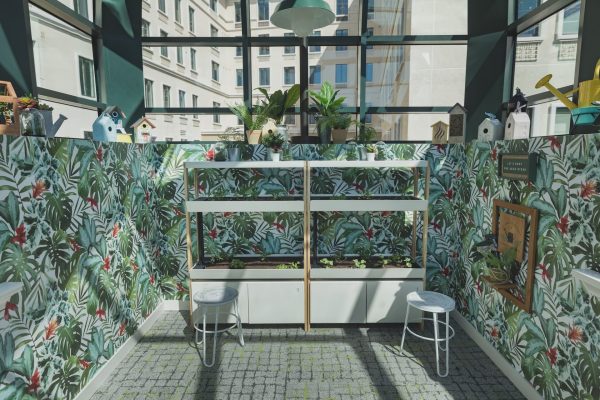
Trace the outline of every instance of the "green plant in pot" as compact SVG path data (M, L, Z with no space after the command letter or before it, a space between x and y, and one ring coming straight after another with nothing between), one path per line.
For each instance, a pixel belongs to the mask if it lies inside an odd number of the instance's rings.
M273 119L278 128L278 132L287 140L287 130L286 126L281 124L288 109L293 108L300 98L300 85L296 84L284 91L278 90L271 94L264 88L255 89L259 91L265 96L265 100L261 100L261 105L267 118Z
M365 147L367 161L375 161L375 158L378 152L378 149L376 145L374 144L367 144Z
M273 161L279 161L280 159L281 152L283 148L285 141L284 137L278 132L270 132L267 134L262 136L261 143L265 146L271 149L272 153L271 156Z
M357 136L356 140L358 144L357 148L360 160L367 160L369 156L367 155L366 146L374 141L376 136L376 130L372 126L361 123L357 123L358 130L357 131Z
M353 122L351 116L347 114L336 114L324 117L319 118L318 123L322 127L319 129L330 129L333 143L338 144L342 144L346 143L348 133L348 129Z
M223 142L227 150L228 161L240 161L241 155L242 146L244 143L244 136L239 128L229 127L225 131L222 135L219 136L219 140Z
M262 129L268 120L267 110L260 105L256 105L252 110L243 104L238 104L229 107L233 114L237 116L242 121L246 128L246 140L248 144L259 144L262 133Z
M324 124L318 123L321 118L329 117L340 113L339 110L342 106L346 98L342 96L337 98L339 91L334 90L332 85L328 82L324 82L321 87L319 92L309 91L309 94L315 105L308 110L314 115L317 121L317 130L322 144L329 144L331 141L331 127Z
M487 250L481 253L479 260L473 264L473 274L477 276L481 275L487 281L493 284L504 284L512 281L518 270L518 265L516 261L516 248L513 247L500 253L494 250Z

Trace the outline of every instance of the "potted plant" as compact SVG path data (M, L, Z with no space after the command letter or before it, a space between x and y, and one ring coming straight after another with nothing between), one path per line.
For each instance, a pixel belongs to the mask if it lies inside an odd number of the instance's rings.
M347 141L348 128L352 123L352 119L350 115L346 114L336 114L338 113L328 116L322 117L318 120L318 124L321 125L321 129L325 129L329 128L331 132L333 143L338 144L343 144Z
M245 104L237 104L233 106L230 106L230 110L243 122L246 128L246 140L248 144L258 144L262 133L262 128L267 121L268 118L263 107L259 105L255 106L254 110L250 110Z
M512 281L518 270L518 266L515 260L516 256L516 248L513 247L501 253L494 249L487 249L478 254L479 260L473 264L473 271L475 276L483 276L488 283L495 284L504 284Z
M291 108L296 104L300 97L300 85L296 84L286 91L278 90L270 95L265 88L256 88L265 96L265 100L261 100L261 106L265 115L269 118L273 119L277 127L278 132L287 140L287 128L282 122L287 110Z
M333 86L328 82L324 82L321 87L319 92L311 91L308 93L315 104L309 111L316 117L317 123L317 130L322 144L329 144L331 141L331 128L324 124L319 123L319 118L328 117L337 114L342 105L345 100L345 97L337 97L339 91L334 91Z
M227 149L227 155L229 161L240 161L241 157L241 146L244 142L244 135L238 128L230 127L225 130L225 132L219 136L219 139L224 142Z
M374 144L368 144L365 146L367 161L374 161L378 151L377 146Z
M261 140L261 144L271 149L272 153L271 156L273 161L280 161L280 156L285 140L283 136L278 132L272 132L272 131L267 134L262 136Z
M363 123L357 123L358 128L356 140L358 144L357 148L360 160L367 160L368 158L366 149L366 145L375 140L376 132L374 128ZM377 151L374 152L377 153Z

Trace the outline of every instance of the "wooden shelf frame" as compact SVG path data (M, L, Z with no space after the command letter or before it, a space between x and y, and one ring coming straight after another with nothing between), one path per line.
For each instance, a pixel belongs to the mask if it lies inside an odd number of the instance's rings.
M389 160L372 162L362 161L306 161L251 161L229 162L200 161L184 163L184 184L186 215L186 232L189 286L190 322L193 314L192 282L218 280L270 279L275 280L304 279L304 329L309 332L311 317L311 260L316 260L316 250L318 231L315 219L318 212L340 211L345 212L413 211L412 247L411 252L413 259L417 257L417 231L418 213L422 213L422 264L418 270L395 271L349 270L324 270L315 271L315 278L320 280L335 279L396 279L423 280L423 289L426 285L427 243L429 188L430 170L427 160ZM190 214L195 213L198 232L198 260L203 263L204 247L202 214L214 212L302 212L304 232L303 247L304 271L266 270L249 271L241 270L227 270L207 271L194 269L196 264L193 258L191 227L192 219ZM244 168L261 169L267 168L302 169L304 178L303 200L252 200L246 201L232 200L202 200L199 191L199 169L242 169ZM312 199L311 186L312 171L317 168L407 168L412 170L414 179L414 197L406 199L341 199L332 197L331 199ZM423 198L418 198L421 169L424 169ZM190 199L190 174L193 170L193 199ZM311 216L314 224L311 230ZM328 194L318 194L322 197Z

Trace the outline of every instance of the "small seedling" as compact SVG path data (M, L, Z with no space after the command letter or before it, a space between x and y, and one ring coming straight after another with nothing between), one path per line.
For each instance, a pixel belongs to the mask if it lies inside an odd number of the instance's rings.
M231 268L229 269L245 269L245 264L242 260L238 259L233 259L230 263L229 267Z
M353 260L354 266L354 268L362 269L366 268L366 261L363 259L355 259Z
M275 269L281 270L290 269L299 269L300 267L300 266L299 262L293 262L289 263L283 263L276 266Z
M332 268L334 265L334 261L330 260L326 258L320 260L320 264L321 264L326 268Z

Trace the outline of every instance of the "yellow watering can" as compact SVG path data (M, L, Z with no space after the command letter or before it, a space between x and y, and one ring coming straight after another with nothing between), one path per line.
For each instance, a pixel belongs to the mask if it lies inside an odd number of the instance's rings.
M593 105L593 102L600 102L600 60L599 58L595 68L593 79L581 82L578 87L571 91L564 93L561 92L550 83L553 74L549 74L540 79L535 86L536 90L542 87L545 87L553 94L570 110L577 109L575 108L589 107ZM568 97L577 92L579 92L578 98L579 104L576 104L568 98Z

